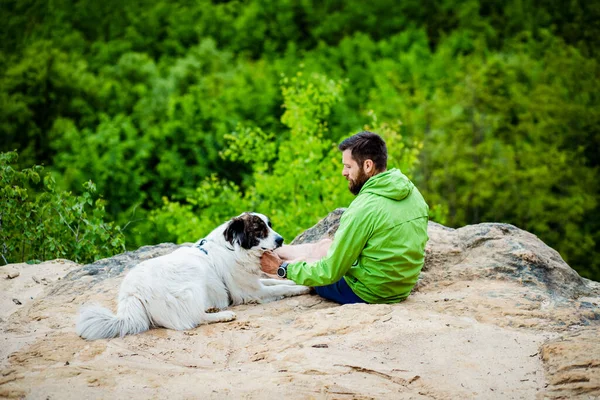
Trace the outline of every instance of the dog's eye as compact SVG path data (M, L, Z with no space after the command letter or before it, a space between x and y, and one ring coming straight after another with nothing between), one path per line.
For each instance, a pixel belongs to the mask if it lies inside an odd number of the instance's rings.
M272 228L272 224L270 220L268 222L268 227L271 228Z

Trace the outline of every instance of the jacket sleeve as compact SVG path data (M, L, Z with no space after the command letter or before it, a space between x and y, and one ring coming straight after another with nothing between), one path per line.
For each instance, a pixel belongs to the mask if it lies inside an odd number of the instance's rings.
M348 213L348 209L342 217L339 228L334 237L333 242L328 252L327 256L320 260L312 263L302 262L291 263L288 265L287 278L300 285L313 286L324 286L338 281L350 269L361 253L367 241L372 233L372 224L368 223L368 218L364 215L354 215L358 213Z

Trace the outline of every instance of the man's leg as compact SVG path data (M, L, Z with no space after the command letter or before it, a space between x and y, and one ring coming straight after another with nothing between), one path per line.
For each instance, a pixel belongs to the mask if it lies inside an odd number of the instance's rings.
M342 278L335 283L329 285L316 287L312 288L318 295L327 299L338 303L343 304L366 303L366 302L354 293L351 289L346 282L344 278Z

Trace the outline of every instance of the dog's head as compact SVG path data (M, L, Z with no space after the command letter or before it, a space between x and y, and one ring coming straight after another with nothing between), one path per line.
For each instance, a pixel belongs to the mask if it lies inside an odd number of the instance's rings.
M270 251L282 246L284 238L272 229L270 221L266 216L258 213L243 213L243 214L231 220L228 224L224 232L224 239L232 245L238 244L243 249L251 250Z

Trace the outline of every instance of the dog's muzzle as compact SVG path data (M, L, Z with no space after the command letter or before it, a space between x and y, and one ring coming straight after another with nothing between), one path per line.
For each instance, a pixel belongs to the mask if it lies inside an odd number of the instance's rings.
M277 236L275 240L276 246L276 248L278 248L282 246L284 241L284 238L280 236Z

